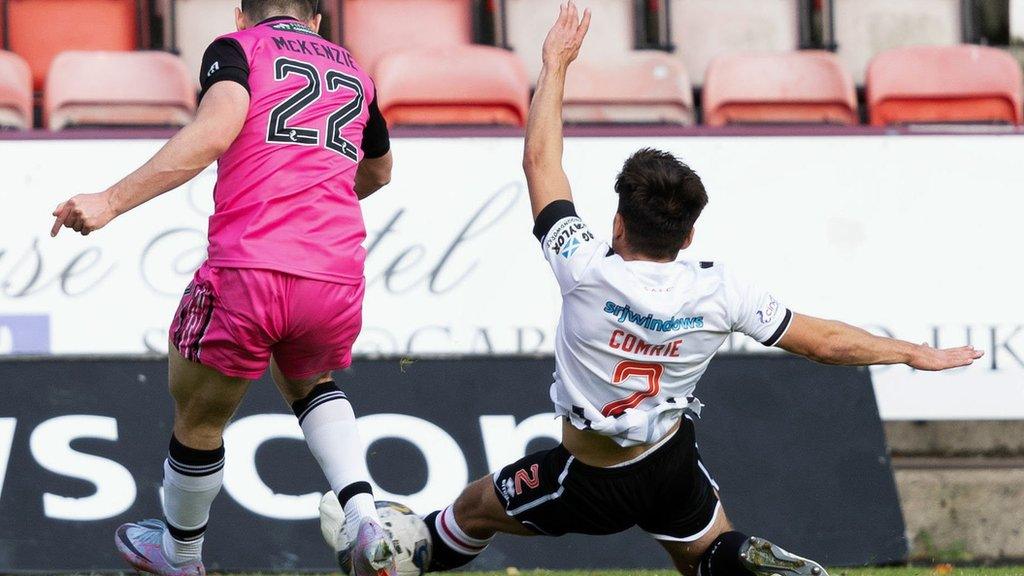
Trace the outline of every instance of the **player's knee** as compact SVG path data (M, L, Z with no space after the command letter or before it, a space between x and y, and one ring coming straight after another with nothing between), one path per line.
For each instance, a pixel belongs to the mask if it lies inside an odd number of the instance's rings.
M489 478L485 477L467 486L454 504L454 510L455 516L461 528L471 536L490 537L497 529L494 517L493 504L490 500L494 497Z
M479 493L479 482L474 482L465 488L453 505L455 515L460 525L467 530L471 530L474 528L479 528L479 524L482 519L480 503L482 499Z
M290 379L278 370L275 370L274 378L278 385L278 387L286 401L290 404L308 397L320 386L334 381L332 372L327 372L300 380Z

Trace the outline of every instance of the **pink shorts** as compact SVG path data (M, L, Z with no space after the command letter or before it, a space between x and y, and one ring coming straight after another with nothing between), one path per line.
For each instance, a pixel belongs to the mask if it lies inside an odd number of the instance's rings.
M350 285L308 279L270 270L221 268L204 265L196 273L185 293L170 329L170 343L185 359L208 366L226 375L254 380L263 376L272 356L285 376L292 379L304 379L333 370L347 368L351 363L352 346L361 330L361 313L366 281Z

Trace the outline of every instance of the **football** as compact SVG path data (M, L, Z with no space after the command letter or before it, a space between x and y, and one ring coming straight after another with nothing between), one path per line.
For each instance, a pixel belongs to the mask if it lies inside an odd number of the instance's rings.
M391 541L396 558L399 576L422 576L429 563L431 551L431 540L429 532L423 520L407 507L398 503L379 500L376 504L383 528ZM347 550L350 544L350 537L344 533L345 514L334 494L327 492L321 500L320 507L321 530L324 539L336 556L341 552Z

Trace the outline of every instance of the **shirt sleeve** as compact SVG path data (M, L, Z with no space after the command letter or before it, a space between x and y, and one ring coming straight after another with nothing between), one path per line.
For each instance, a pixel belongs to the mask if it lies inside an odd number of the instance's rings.
M364 154L364 158L374 159L382 157L390 151L390 139L387 124L379 109L377 93L369 106L369 118L364 129L363 138L361 148Z
M566 200L557 200L545 207L537 217L533 233L541 242L544 254L554 273L563 295L577 287L585 273L597 259L607 254L609 248L606 243L599 241L577 214L573 203Z
M250 69L248 60L240 44L232 38L219 38L210 45L204 54L200 76L201 91L200 100L215 83L222 81L232 81L241 85L251 93L249 85L249 77Z
M792 312L782 304L770 293L727 272L726 279L729 296L729 311L732 330L749 336L766 346L775 346L784 336L792 321Z

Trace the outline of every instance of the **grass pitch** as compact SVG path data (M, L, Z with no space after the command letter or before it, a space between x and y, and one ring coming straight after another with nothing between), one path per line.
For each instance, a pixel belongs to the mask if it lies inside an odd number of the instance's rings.
M1010 568L957 568L945 565L938 567L902 568L829 569L830 576L1024 576L1024 567ZM579 571L526 571L518 572L513 570L509 572L476 572L454 573L463 576L678 576L678 572L670 571L644 571L640 570L626 571L597 571L593 572Z
M1024 567L990 568L958 568L945 565L937 567L901 568L829 569L830 576L1024 576ZM670 571L645 571L639 570L627 571L526 571L518 572L513 570L508 572L476 572L454 573L460 576L678 576L678 572Z
M935 566L892 568L835 568L829 569L830 576L1024 576L1024 566L991 568L987 567L956 567L946 564ZM666 570L624 570L578 571L519 570L512 568L504 571L484 572L450 572L454 576L679 576L677 572ZM275 573L261 574L257 573L249 574L230 573L223 576L341 576L337 574L295 574ZM83 574L67 574L63 576L101 576L98 574ZM136 576L132 573L122 573L126 576ZM106 572L102 576L110 576L111 572ZM221 573L211 572L211 576Z
M988 568L958 568L945 565L935 567L909 568L835 568L828 571L829 576L1024 576L1024 567ZM592 572L580 571L519 570L512 569L501 572L451 572L455 576L678 576L677 572L666 570L605 570ZM244 574L238 576L262 576L258 574Z

